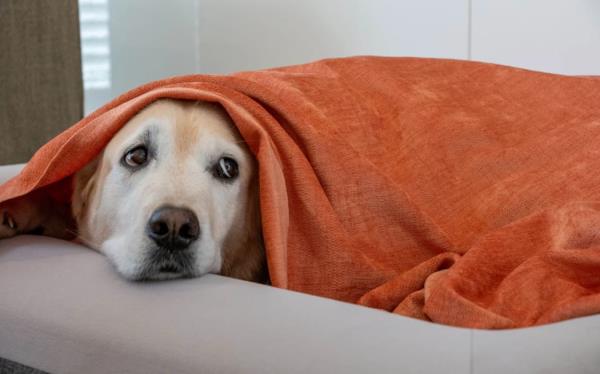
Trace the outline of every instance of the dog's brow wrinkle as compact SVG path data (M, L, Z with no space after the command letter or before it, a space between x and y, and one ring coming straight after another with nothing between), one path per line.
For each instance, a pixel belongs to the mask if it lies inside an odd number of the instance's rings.
M145 129L144 131L139 138L139 140L145 142L143 143L147 144L151 143L156 136L157 131L158 133L158 129L157 125L152 125Z

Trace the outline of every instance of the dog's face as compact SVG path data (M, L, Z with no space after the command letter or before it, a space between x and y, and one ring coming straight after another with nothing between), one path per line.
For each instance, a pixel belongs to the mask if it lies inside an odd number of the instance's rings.
M109 143L102 154L76 176L76 186L73 202L73 209L81 239L106 255L122 275L131 280L158 279L199 276L207 273L220 273L254 281L262 270L264 256L261 243L257 180L254 160L225 112L215 104L161 100L150 105L128 122Z

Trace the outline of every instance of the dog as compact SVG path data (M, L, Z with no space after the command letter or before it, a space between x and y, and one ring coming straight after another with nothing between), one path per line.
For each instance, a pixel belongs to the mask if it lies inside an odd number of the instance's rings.
M249 281L266 282L268 278L261 228L256 161L224 109L218 104L203 102L191 102L162 99L149 105L132 118L111 140L100 155L74 176L74 190L70 208L52 206L42 197L35 193L0 204L0 239L22 234L40 234L66 239L73 237L107 256L118 272L128 280L158 280L201 276L208 273L216 273Z

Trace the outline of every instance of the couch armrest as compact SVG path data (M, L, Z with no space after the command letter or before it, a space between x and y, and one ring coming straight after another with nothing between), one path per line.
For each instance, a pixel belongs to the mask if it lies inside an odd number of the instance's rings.
M335 373L397 372L402 368L416 368L423 372L469 373L470 331L426 323L371 309L214 275L193 279L158 282L132 283L119 277L102 255L79 245L45 237L22 236L0 242L0 357L53 373Z

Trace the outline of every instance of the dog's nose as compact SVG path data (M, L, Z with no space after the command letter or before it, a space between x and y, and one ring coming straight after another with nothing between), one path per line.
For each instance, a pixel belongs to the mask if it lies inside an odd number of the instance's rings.
M146 231L148 236L160 246L169 250L182 250L187 248L193 242L198 239L200 232L200 226L196 215L190 209L167 206L163 206L153 212L148 222Z

